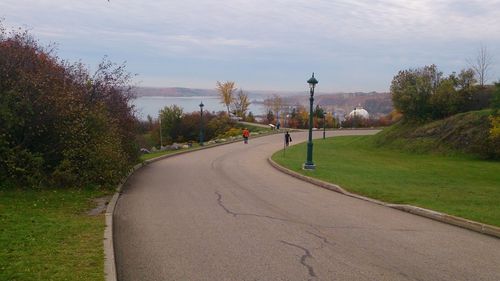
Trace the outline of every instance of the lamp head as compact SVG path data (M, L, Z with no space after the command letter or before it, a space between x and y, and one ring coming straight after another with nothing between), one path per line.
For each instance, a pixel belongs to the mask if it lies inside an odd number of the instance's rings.
M318 84L318 80L314 77L314 73L313 71L312 76L307 82L309 85L311 90L313 90L314 89L316 84Z

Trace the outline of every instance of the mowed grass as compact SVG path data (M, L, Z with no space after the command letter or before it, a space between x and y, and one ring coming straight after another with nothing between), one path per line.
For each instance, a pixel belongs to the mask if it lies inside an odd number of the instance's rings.
M85 213L94 206L93 198L103 196L106 192L98 191L72 190L46 190L45 191L0 189L0 280L104 280L103 265L104 260L103 251L103 233L105 224L104 215L90 216Z
M273 155L273 160L290 169L300 173L339 185L348 191L387 202L393 203L414 205L493 225L500 226L500 162L487 161L465 156L441 156L437 155L408 153L396 150L378 148L372 145L372 136L352 136L347 137L336 137L323 140L314 140L313 160L317 167L315 171L303 171L302 166L306 158L306 147L305 143L288 148L284 155L282 150Z

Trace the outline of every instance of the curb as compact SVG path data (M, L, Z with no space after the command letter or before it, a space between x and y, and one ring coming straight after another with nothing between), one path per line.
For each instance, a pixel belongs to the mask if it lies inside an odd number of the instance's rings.
M416 215L432 219L444 223L456 226L498 238L500 238L500 227L493 226L442 213L427 209L410 205L400 204L391 204L349 192L337 185L303 175L288 169L276 163L269 156L268 161L271 166L284 173L317 186L348 196L398 210L403 211Z
M131 175L140 168L154 162L167 158L183 154L211 148L229 144L242 141L242 139L235 139L233 140L204 146L193 149L189 149L167 154L143 161L142 163L137 164L129 171L128 175L123 178L117 187L114 195L108 204L105 214L105 225L103 245L104 245L104 267L105 281L117 281L117 277L115 255L113 239L113 213L123 186ZM282 131L271 131L271 133L266 133L252 136L250 137L255 138L282 133Z
M124 185L128 179L135 171L139 169L145 165L144 163L139 163L141 164L137 164L131 169L126 177L124 177L116 189L116 191L112 198L108 204L105 214L105 220L104 241L103 239L104 247L104 265L105 281L117 281L116 266L115 261L113 237L113 215L116 204L120 193Z

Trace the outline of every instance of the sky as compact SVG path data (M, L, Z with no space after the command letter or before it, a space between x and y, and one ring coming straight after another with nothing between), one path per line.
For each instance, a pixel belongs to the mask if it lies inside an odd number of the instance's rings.
M126 62L128 72L137 74L135 81L140 86L164 87L215 88L216 81L235 81L238 87L248 90L299 91L308 89L307 81L313 71L318 81L317 92L389 91L391 81L398 71L435 64L445 75L469 67L467 60L474 60L483 45L492 56L489 82L500 80L500 0L431 0L406 1L386 0L186 0L179 1L143 0L0 0L0 17L7 28L26 28L43 44L56 43L58 56L69 61L82 61L92 69L106 56L116 63Z

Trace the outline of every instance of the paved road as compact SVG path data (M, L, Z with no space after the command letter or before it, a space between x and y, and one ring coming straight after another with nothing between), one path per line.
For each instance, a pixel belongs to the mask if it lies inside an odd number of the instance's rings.
M500 280L500 240L463 229L349 197L314 186L278 172L266 162L267 157L282 146L282 135L251 139L249 144L236 143L169 158L140 169L128 182L118 202L114 215L115 247L119 280L400 280ZM306 138L306 133L293 133L294 143Z

